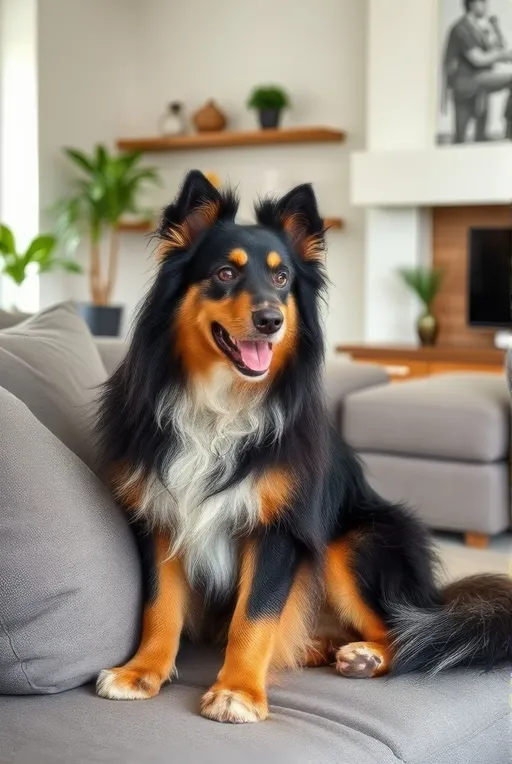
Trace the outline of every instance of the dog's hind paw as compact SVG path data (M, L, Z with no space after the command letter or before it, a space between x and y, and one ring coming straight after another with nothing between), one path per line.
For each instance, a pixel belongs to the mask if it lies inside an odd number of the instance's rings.
M387 664L386 648L375 643L358 642L349 644L342 647L336 652L336 661L335 665L337 672L346 677L355 678L369 678L381 675L387 671Z

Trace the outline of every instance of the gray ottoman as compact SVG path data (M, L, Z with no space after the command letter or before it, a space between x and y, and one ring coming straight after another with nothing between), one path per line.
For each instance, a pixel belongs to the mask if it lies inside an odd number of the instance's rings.
M504 531L510 524L509 454L510 438L510 399L505 378L490 374L463 373L433 376L429 378L355 392L345 400L342 421L342 430L346 439L361 455L366 466L370 483L387 499L410 503L431 528L466 532L468 543L484 546L489 535Z

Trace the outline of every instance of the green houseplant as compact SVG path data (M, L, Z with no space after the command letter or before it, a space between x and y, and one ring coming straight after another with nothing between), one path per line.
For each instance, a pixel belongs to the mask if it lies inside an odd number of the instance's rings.
M71 259L56 257L57 240L53 235L47 234L36 236L24 251L20 251L16 243L15 237L11 229L4 224L0 224L0 273L10 278L20 288L31 271L41 273L49 272L57 269L61 269L71 273L80 273L82 269L77 262ZM8 307L20 307L16 304Z
M413 268L399 268L399 274L404 282L416 296L424 307L417 323L417 330L420 341L423 346L435 345L439 329L438 321L432 310L432 306L441 286L444 274L442 270L426 267L417 267Z
M273 128L278 128L282 111L290 106L290 100L285 90L278 86L259 86L254 89L249 97L247 104L249 108L252 108L258 111L260 125L262 129Z
M71 148L65 148L64 153L81 175L74 180L73 194L58 205L59 216L57 230L65 236L69 246L76 246L81 239L87 237L89 245L89 284L92 303L81 306L82 314L95 334L118 335L122 312L122 307L110 305L117 276L120 246L120 225L122 217L128 213L145 214L138 206L139 195L145 183L159 183L159 176L155 168L140 166L141 154L137 152L113 154L104 145L97 145L91 154ZM102 251L106 244L106 256Z

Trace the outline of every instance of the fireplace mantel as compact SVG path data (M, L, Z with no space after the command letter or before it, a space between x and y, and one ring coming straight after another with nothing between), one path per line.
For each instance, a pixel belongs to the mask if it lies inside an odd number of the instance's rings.
M434 148L421 151L400 151L358 152L352 156L351 198L355 205L377 207L421 207L496 204L504 204L512 202L512 142L504 142L497 144L488 144Z

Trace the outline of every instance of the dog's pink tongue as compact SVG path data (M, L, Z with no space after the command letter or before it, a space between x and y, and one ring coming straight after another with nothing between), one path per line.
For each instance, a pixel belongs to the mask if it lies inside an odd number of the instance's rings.
M269 368L272 356L272 349L269 343L265 341L238 341L237 344L243 362L250 370L258 372L264 372Z

